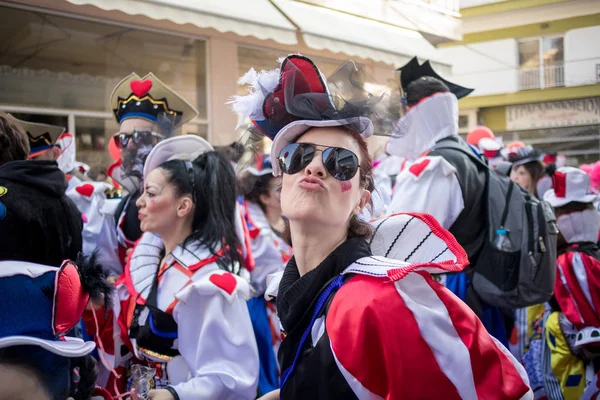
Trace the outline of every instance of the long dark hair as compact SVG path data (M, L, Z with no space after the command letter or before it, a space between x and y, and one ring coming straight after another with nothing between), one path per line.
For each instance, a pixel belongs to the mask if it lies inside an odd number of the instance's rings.
M537 192L537 183L545 174L545 169L541 161L537 161L526 162L528 163L521 164L527 171L531 177L532 193L536 198L540 198Z
M249 201L259 205L263 212L266 212L266 207L261 199L261 195L269 195L270 193L269 183L275 177L271 174L267 174L261 176L257 176L247 173L241 177L239 183L241 194Z
M197 242L209 248L212 253L216 254L222 248L225 257L230 263L218 263L221 267L233 272L233 264L243 265L243 258L241 254L241 244L235 230L236 196L236 180L234 171L229 162L216 152L212 151L202 154L191 163L193 172L188 171L185 161L179 160L170 160L158 166L166 173L167 182L174 184L176 196L191 195L195 200L195 208L192 225L192 232L183 243L184 247L191 242ZM192 188L192 174L194 179Z

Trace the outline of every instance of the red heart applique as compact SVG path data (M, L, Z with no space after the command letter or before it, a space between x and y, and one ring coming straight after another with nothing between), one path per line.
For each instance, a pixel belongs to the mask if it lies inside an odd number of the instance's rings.
M141 80L135 80L130 83L130 88L133 94L134 94L138 97L140 97L144 95L149 92L149 91L152 87L153 84L151 80L147 79L148 80L139 81Z
M94 190L94 186L90 184L84 184L75 188L76 191L80 194L87 197L91 197L91 194L92 196Z
M418 177L427 166L430 162L430 160L429 159L425 159L419 163L413 164L409 169L410 172L416 177Z
M230 273L226 273L221 275L214 274L210 276L209 280L218 287L227 292L230 296L235 289L237 285L237 281L235 277Z

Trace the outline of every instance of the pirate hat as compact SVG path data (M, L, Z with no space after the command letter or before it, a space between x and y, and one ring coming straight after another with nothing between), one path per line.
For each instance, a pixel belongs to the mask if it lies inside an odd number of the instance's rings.
M280 69L256 72L253 68L241 78L237 83L250 85L249 94L245 96L234 96L230 103L243 124L248 118L252 124L249 129L250 137L249 141L262 139L265 135L272 140L271 155L272 160L278 160L281 151L287 144L292 143L300 136L313 127L346 127L366 138L374 134L374 122L386 121L387 112L381 103L381 98L370 94L364 89L362 71L353 61L346 62L326 79L313 61L306 57L298 54L292 54L280 60ZM278 177L282 173L279 162L272 162L273 174Z
M46 124L30 122L21 120L14 118L23 128L26 132L29 141L30 149L29 159L41 154L54 147L60 136L64 133L65 129L64 127Z
M470 94L474 89L466 88L448 81L436 73L433 69L429 60L422 64L419 64L417 57L413 57L408 63L396 70L400 72L400 76L401 90L405 93L409 84L417 80L427 76L435 78L444 83L455 96L459 99Z
M157 78L152 72L142 78L134 72L117 84L110 97L110 106L118 123L129 118L143 118L158 124L169 132L198 116L198 112L192 105Z

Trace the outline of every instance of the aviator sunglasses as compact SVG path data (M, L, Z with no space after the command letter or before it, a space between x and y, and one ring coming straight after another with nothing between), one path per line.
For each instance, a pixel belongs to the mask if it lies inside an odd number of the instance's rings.
M351 151L343 148L322 146L310 143L291 143L284 147L280 153L278 160L280 166L283 173L288 174L296 174L308 166L313 159L317 151L322 151L322 161L325 168L336 180L345 181L352 179L355 175L359 168L359 161L357 155Z
M131 133L121 132L117 134L113 137L117 148L122 149L126 148L131 140L133 140L133 143L137 145L144 144L151 145L154 137L161 139L165 137L155 132L147 131L134 131Z

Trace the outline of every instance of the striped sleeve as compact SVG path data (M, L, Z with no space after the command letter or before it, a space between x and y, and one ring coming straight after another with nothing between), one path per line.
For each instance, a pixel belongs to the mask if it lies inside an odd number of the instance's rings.
M434 398L457 399L509 399L532 398L525 373L511 355L491 338L475 315L449 291L432 280L428 274L410 273L400 280L392 282L366 276L356 276L343 286L334 298L327 316L326 327L335 361L346 380L359 399L411 399Z

